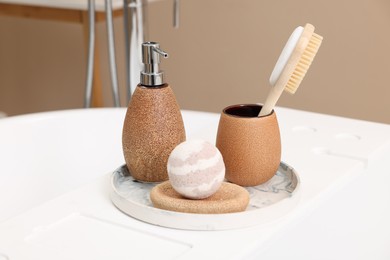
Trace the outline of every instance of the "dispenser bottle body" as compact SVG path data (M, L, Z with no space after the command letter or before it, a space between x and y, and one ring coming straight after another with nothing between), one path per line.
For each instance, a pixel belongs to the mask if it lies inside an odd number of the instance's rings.
M167 168L167 161L171 152L177 145L185 140L185 132L184 125L180 110L173 92L170 86L167 83L157 87L146 87L139 84L134 93L128 107L124 123L122 138L122 142L124 155L127 166L132 176L139 181L152 182L160 182L168 179Z

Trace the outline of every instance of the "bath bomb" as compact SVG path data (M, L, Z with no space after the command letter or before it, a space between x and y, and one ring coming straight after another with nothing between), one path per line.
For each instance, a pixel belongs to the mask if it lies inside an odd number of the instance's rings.
M167 168L170 183L176 192L187 198L194 199L204 199L214 194L219 188L224 180L225 172L225 167L222 156L218 149L213 145L203 140L189 140L178 145L171 153L168 159Z

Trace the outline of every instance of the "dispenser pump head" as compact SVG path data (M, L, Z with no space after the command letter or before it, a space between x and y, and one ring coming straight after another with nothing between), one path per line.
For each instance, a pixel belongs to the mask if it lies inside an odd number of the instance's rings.
M142 44L142 61L144 64L144 69L145 70L141 71L140 80L141 85L148 86L158 86L164 84L163 75L164 75L163 71L159 71L160 56L165 57L163 58L168 58L168 54L159 48L159 43L155 42L146 42Z

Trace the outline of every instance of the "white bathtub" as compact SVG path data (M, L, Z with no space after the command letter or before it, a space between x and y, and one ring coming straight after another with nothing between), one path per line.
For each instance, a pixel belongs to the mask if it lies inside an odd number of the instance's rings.
M121 147L121 130L125 113L124 109L85 109L54 112L40 113L0 119L0 222L86 183L108 172L124 162Z
M127 110L123 108L102 108L100 109L80 109L39 113L0 119L0 222L10 218L80 186L94 180L99 177L112 171L124 163L121 141L123 121ZM215 135L201 130L204 125L216 127L215 123L217 115L213 114L209 123L201 120L201 124L192 124L190 128L188 120L190 117L192 122L200 120L202 113L189 111L183 111L183 117L186 127L187 136L204 138L214 142Z

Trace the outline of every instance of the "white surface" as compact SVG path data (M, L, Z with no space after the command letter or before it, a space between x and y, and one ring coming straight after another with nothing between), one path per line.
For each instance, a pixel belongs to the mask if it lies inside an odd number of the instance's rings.
M273 244L264 252L258 252L258 259L285 259L293 255L295 259L315 259L319 260L340 259L368 260L366 259L386 260L390 259L390 223L390 191L389 187L390 181L389 175L390 169L388 162L390 158L390 146L381 157L375 160L368 171L358 177L328 200L316 208L306 217L304 221L290 227L278 238L278 242ZM278 250L281 246L285 250Z
M390 126L281 108L276 108L282 137L282 159L296 169L301 178L300 197L297 206L282 218L264 225L228 231L183 231L154 226L129 217L115 208L109 199L110 187L108 173L123 162L121 147L121 131L125 109L101 109L54 112L0 119L0 257L12 259L92 259L123 258L141 258L158 254L160 259L199 259L203 258L230 259L278 259L287 257L295 259L344 259L350 256L354 259L389 259L390 209L390 176L387 163L390 158ZM202 138L214 143L219 115L207 113L184 111L183 115L188 138ZM118 250L112 252L111 247Z
M14 4L31 6L35 6L55 8L71 9L80 10L88 10L87 4L88 0L0 0L0 3ZM95 0L95 9L98 11L105 11L105 0ZM123 7L123 0L112 0L112 9L114 10L119 9ZM160 1L162 0L147 0L150 2Z
M124 113L123 109L94 109L92 110L76 110L42 113L4 118L0 120L0 222L61 194L93 180L124 163L121 147L121 135L120 122L123 121ZM48 184L43 190L42 186L44 183Z

